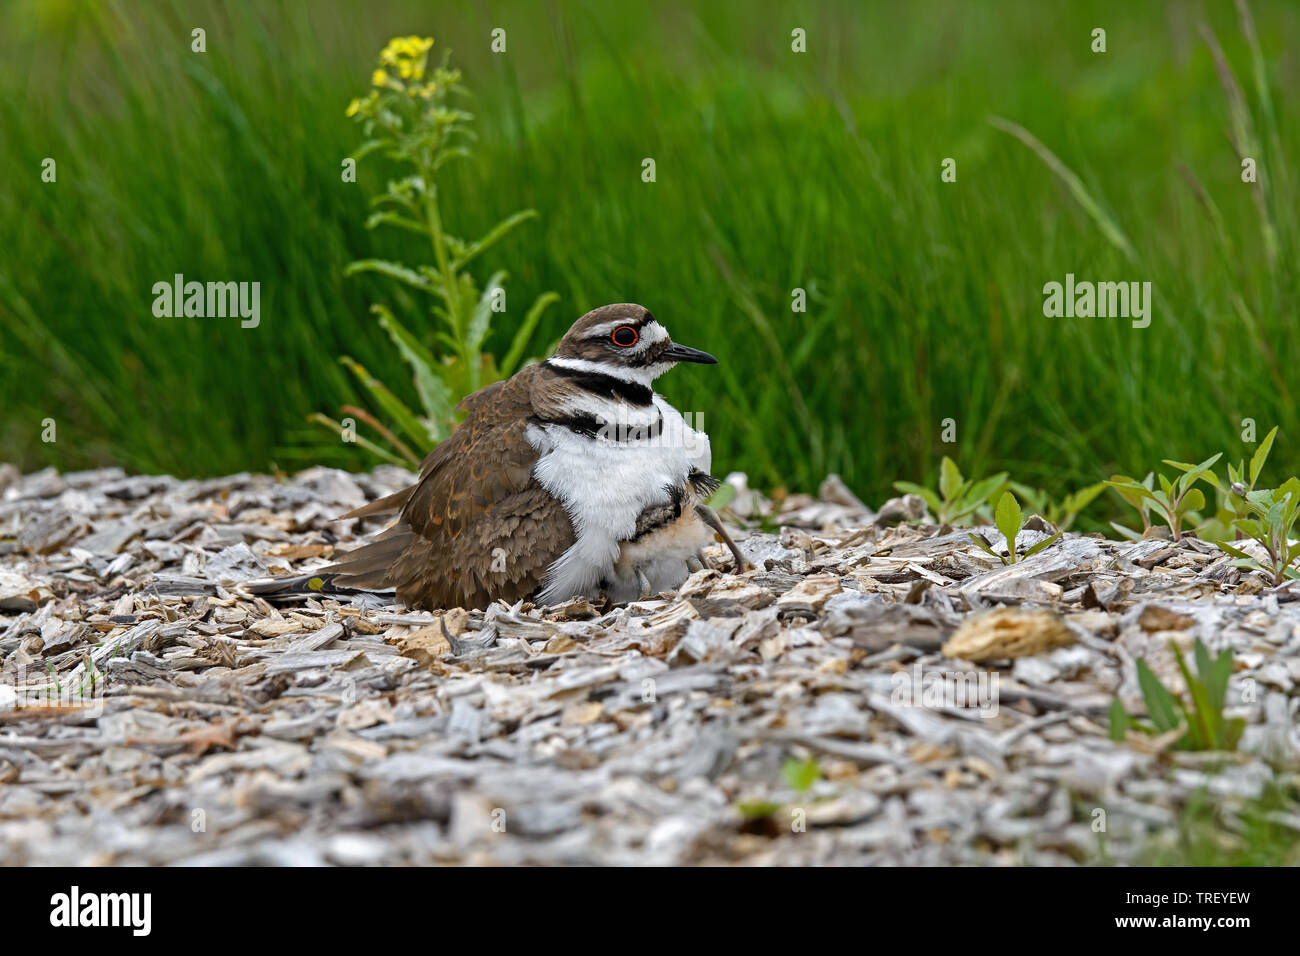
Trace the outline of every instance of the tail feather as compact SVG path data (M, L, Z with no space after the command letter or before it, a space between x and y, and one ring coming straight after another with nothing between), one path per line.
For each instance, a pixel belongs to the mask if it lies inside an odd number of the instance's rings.
M414 490L414 486L399 491L369 503L339 516L340 520L344 519L389 514L399 512L405 505Z
M341 560L314 572L319 575L334 575L333 581L340 586L363 589L381 589L395 586L388 577L390 571L403 553L418 537L412 529L402 522L378 535L373 541L341 556Z

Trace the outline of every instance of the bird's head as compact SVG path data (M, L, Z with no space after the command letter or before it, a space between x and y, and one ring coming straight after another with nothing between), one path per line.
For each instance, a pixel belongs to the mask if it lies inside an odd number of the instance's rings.
M603 306L589 312L577 320L559 343L553 360L572 368L603 373L647 385L679 362L717 364L717 359L708 353L672 342L667 331L645 307L636 304L623 303Z

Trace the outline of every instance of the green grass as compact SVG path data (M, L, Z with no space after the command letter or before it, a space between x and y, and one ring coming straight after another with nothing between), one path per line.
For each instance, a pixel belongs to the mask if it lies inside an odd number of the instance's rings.
M832 470L868 499L885 497L898 477L931 481L944 453L974 477L996 471L1057 494L1167 458L1194 462L1221 448L1241 458L1240 419L1281 426L1274 465L1300 471L1300 420L1288 379L1297 362L1296 128L1285 123L1300 102L1295 57L1300 11L1290 2L1255 2L1264 86L1230 3L1205 11L1241 87L1254 133L1230 107L1192 7L1162 4L925 1L917 4L639 3L201 2L14 0L0 14L0 458L70 468L106 462L185 475L368 462L305 419L360 397L336 357L348 353L414 403L409 377L367 307L385 301L407 326L432 336L414 301L394 298L393 283L341 275L346 262L370 256L412 260L401 236L365 232L366 196L383 188L383 166L362 163L360 185L340 182L340 162L358 143L343 107L365 87L374 56L392 34L432 34L464 70L481 139L472 162L448 174L449 229L472 236L521 207L540 211L478 266L508 269L511 316L548 288L560 293L539 338L553 342L579 313L608 301L641 301L682 341L719 355L720 366L670 372L660 389L682 409L703 413L717 472L746 469L755 485L811 488ZM1133 330L1124 319L1045 319L1041 287L1072 272L1080 279L1151 281L1158 291L1152 327ZM246 330L233 320L154 319L150 287L178 271L191 278L262 282L262 326ZM1258 138L1262 215L1225 134ZM1073 184L989 116L1021 126L1079 179ZM492 27L507 28L508 54L488 51ZM58 159L58 184L40 183L40 160ZM512 322L498 320L490 346L508 348ZM1108 28L1108 53L1090 52L1092 27ZM190 53L189 31L206 27L208 53ZM790 52L792 27L807 29L809 53ZM790 312L792 288L809 290L807 314ZM940 183L940 160L957 158L957 183ZM657 183L640 182L641 158L656 158ZM40 442L43 418L58 420L58 443ZM957 445L939 441L947 417L957 419Z
M1176 829L1155 838L1140 855L1139 866L1300 866L1300 831L1297 826L1299 808L1292 785L1273 783L1257 798L1248 800L1216 799L1203 792L1198 794L1185 806Z

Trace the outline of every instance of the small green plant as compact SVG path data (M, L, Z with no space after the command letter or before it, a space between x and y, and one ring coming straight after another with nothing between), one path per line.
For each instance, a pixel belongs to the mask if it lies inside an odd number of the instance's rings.
M1120 475L1112 476L1111 481L1102 483L1109 487L1113 487L1121 499L1137 511L1141 521L1141 530L1135 530L1115 522L1110 522L1111 527L1123 537L1133 540L1139 540L1149 532L1152 526L1150 513L1152 504L1151 493L1154 486L1154 473L1148 473L1141 483L1142 490L1132 490L1129 482L1138 483L1133 479Z
M1292 824L1300 812L1300 800L1294 781L1280 775L1265 783L1258 796L1213 795L1207 786L1199 789L1188 799L1175 830L1152 834L1149 843L1133 863L1144 866L1300 866L1300 832Z
M717 489L706 503L707 505L715 510L721 510L727 506L735 498L736 492L736 487L728 482L722 482Z
M814 756L801 760L788 756L782 767L782 776L787 784L801 798L822 776L821 768ZM771 819L782 808L782 804L769 800L740 801L734 806L746 821L754 822Z
M1157 476L1160 486L1157 490L1151 473L1141 482L1124 475L1114 475L1105 484L1115 489L1123 500L1139 511L1143 524L1143 531L1139 533L1119 525L1112 525L1128 538L1138 539L1151 528L1150 513L1153 509L1168 526L1174 540L1181 540L1183 523L1186 517L1203 510L1206 505L1205 494L1194 485L1200 480L1222 491L1222 485L1211 468L1223 454L1219 453L1197 465L1168 460L1163 461L1183 473L1174 480L1162 474Z
M1034 488L1015 481L1009 483L1009 488L1022 499L1027 510L1040 515L1052 525L1062 531L1067 531L1081 512L1106 489L1106 482L1100 482L1077 490L1068 494L1059 501L1053 500L1045 490Z
M1228 684L1233 667L1232 649L1226 649L1213 659L1203 642L1198 637L1193 645L1197 672L1193 675L1176 643L1170 646L1187 687L1188 701L1176 696L1163 684L1142 658L1136 662L1138 680L1151 722L1140 722L1129 715L1118 697L1113 700L1109 712L1109 732L1112 741L1123 742L1131 729L1153 737L1182 731L1172 745L1175 750L1200 751L1235 750L1245 726L1243 718L1225 718L1223 712Z
M783 766L783 776L788 785L801 795L807 792L821 776L820 766L815 758L811 757L803 760L792 758L787 758Z
M1243 462L1239 462L1235 467L1229 463L1227 467L1229 485L1225 492L1235 517L1244 517L1247 511L1245 500L1249 493L1254 491L1260 474L1273 445L1279 427L1275 426L1266 436L1252 457L1247 472Z
M1257 542L1267 554L1267 562L1261 562L1228 542L1219 540L1218 547L1233 557L1232 565L1242 568L1265 571L1270 574L1275 587L1288 579L1300 578L1300 572L1293 566L1300 555L1300 542L1292 542L1291 537L1297 518L1300 514L1300 480L1292 476L1282 485L1272 490L1249 490L1242 498L1244 516L1235 518L1230 522L1233 529Z
M1232 525L1234 520L1249 517L1252 512L1246 497L1255 490L1261 472L1273 445L1278 428L1274 427L1259 445L1248 466L1243 460L1236 465L1227 464L1227 484L1219 489L1219 504L1217 510L1196 529L1197 535L1204 539L1217 542L1237 540L1243 533Z
M1019 502L1011 492L1007 490L999 499L994 513L995 525L1006 540L1008 554L1004 556L995 551L981 534L969 533L971 540L987 553L997 558L1005 565L1013 564L1043 550L1062 537L1064 531L1059 531L1029 548L1022 554L1017 555L1016 538L1026 522Z
M958 466L949 457L944 456L941 463L938 489L931 489L906 481L895 482L893 487L902 492L921 496L940 525L954 525L969 524L972 516L1006 484L1008 474L1004 472L978 481L964 479Z
M353 373L388 423L353 405L343 409L371 427L386 445L346 432L342 424L320 414L310 419L343 434L377 456L395 463L418 464L427 447L448 437L456 421L454 407L461 397L514 373L524 361L531 337L546 308L560 297L551 291L540 295L523 316L505 356L499 360L483 350L493 316L503 308L505 271L493 273L482 288L466 267L523 222L536 216L535 210L524 210L504 219L475 241L462 240L447 231L437 179L445 164L469 156L471 115L456 106L453 99L466 94L459 71L449 68L449 52L431 73L427 64L433 38L396 37L382 50L368 97L351 100L346 113L360 123L367 138L351 158L357 162L376 151L410 170L406 176L389 182L384 192L370 200L374 211L365 224L370 229L385 226L417 235L427 242L434 263L415 266L374 258L351 262L344 274L375 273L391 278L427 297L442 358L436 356L383 305L371 306L379 322L411 369L422 412L418 414L347 355L339 360Z

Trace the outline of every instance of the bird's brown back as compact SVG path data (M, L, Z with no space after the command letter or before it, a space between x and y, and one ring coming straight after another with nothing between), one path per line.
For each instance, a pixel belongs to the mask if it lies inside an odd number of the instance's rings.
M538 590L547 568L576 540L571 520L561 503L531 477L538 453L526 440L526 429L550 403L553 375L542 366L533 366L467 397L459 406L466 418L450 437L435 447L422 464L420 479L408 492L397 524L370 544L350 554L338 566L347 576L338 578L340 584L365 587L392 586L403 603L418 608L482 607L499 598L513 602Z

